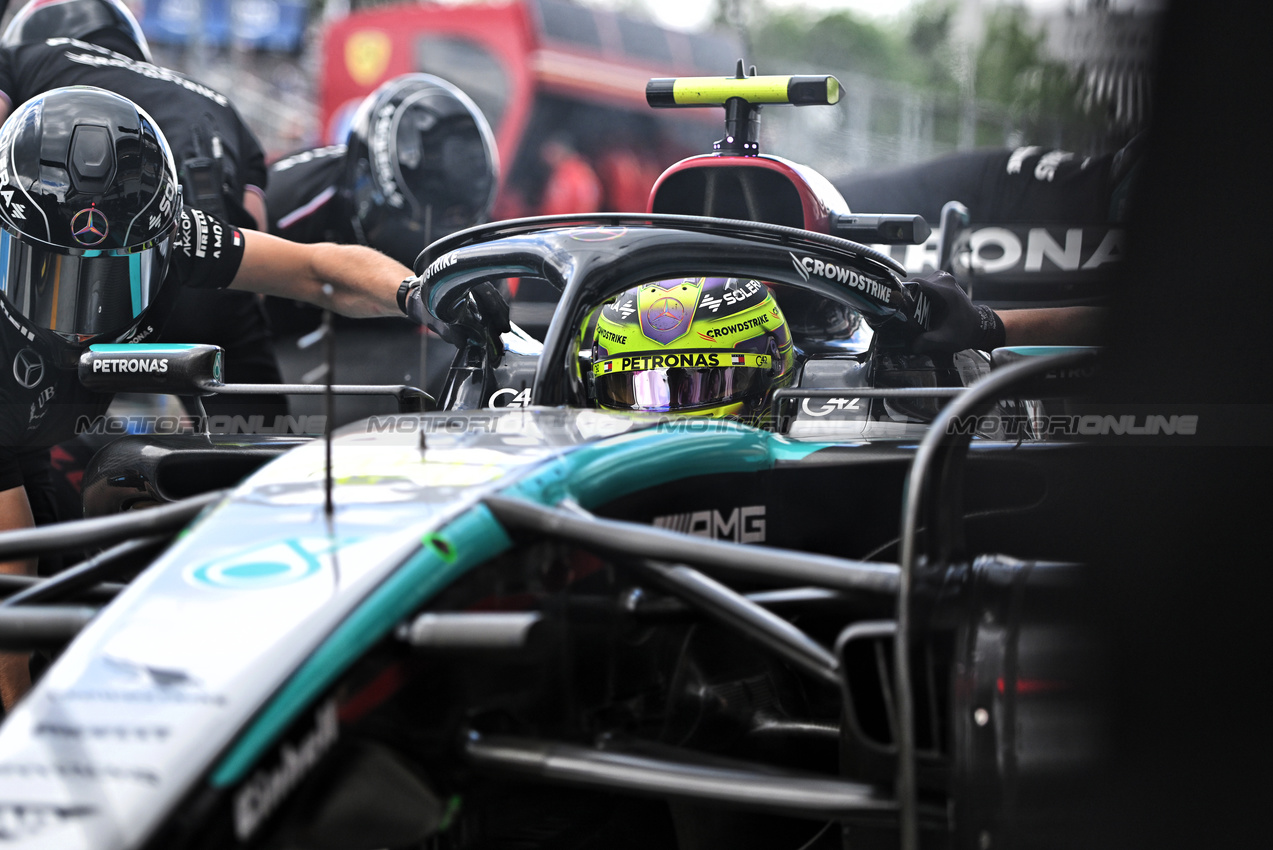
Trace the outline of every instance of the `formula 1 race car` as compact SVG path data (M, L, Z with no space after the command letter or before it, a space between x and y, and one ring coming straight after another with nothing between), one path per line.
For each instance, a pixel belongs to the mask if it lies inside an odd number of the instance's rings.
M650 213L507 221L459 233L429 247L418 262L430 312L459 349L434 411L373 417L320 440L232 447L199 437L126 437L97 459L84 485L96 519L0 537L0 558L98 548L102 552L47 580L13 581L0 613L2 646L56 656L40 681L0 728L0 841L43 848L464 848L1009 846L1054 827L1056 790L1091 769L1095 737L1086 689L1091 659L1069 609L1085 582L1051 514L1066 501L1081 445L1002 430L1004 409L1061 394L1072 373L1086 373L1090 352L965 353L946 359L908 354L907 341L926 320L894 260L842 234L923 240L921 221L849 215L804 168L756 154L755 107L816 91L833 102L834 80L756 78L739 73L697 97L727 107L726 156L678 164L659 181ZM705 277L745 282L711 291L780 302L799 360L759 427L737 421L595 406L623 354L586 341L633 287ZM511 275L545 281L562 293L543 341L502 327L483 287ZM161 389L182 394L223 390L213 351L135 346L86 354L84 374L120 375L93 363L124 356L170 358ZM689 368L770 367L774 353L713 347L723 336L704 333ZM696 81L654 81L651 97L678 97Z

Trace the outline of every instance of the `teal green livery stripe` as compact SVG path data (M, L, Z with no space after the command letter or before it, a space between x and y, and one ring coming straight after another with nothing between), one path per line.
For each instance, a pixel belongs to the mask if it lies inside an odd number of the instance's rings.
M1000 351L1006 351L1025 356L1047 356L1098 350L1094 347L1078 346L1011 346L1000 349Z
M117 353L140 354L155 353L167 351L175 351L180 352L189 350L200 346L193 344L136 343L138 344L94 344L88 347L90 351L104 353Z
M367 598L304 663L234 746L210 778L213 786L223 788L239 781L306 706L310 704L369 647L375 644L408 615L461 574L508 548L512 542L486 507L480 505L454 520L438 535L453 547L452 555L446 556L430 544L418 552Z
M778 460L798 460L822 448L823 444L795 443L755 429L720 420L685 420L584 445L545 465L506 490L507 494L550 505L570 497L587 509L639 490L694 476L767 470ZM212 774L211 784L225 788L240 781L268 748L306 707L314 702L368 648L460 574L511 547L511 540L486 507L478 505L446 526L438 535L450 543L455 556L449 561L431 547L424 548L401 567L334 631L271 701Z
M637 491L693 476L757 471L770 468L779 460L798 460L825 446L811 443L795 443L768 433L724 420L686 419L649 430L623 435L581 447L511 487L506 493L550 505L570 497L587 509Z
M130 289L132 313L134 317L139 316L146 305L142 299L142 279L141 254L137 253L129 256Z

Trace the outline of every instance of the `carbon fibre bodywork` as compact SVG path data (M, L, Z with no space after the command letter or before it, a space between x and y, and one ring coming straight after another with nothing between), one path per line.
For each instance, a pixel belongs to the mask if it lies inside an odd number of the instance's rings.
M574 804L606 788L606 803L660 794L672 772L700 772L699 784L664 788L670 798L713 811L755 799L767 835L797 837L807 819L836 821L896 840L897 799L889 785L898 746L887 722L890 687L872 660L892 639L876 625L897 605L899 567L859 557L896 546L896 509L913 448L802 442L731 423L580 410L512 409L377 417L337 433L332 448L335 511L326 516L321 441L294 449L265 466L214 506L82 632L0 731L0 799L23 800L24 812L56 812L22 835L23 846L70 848L292 846L313 818L312 795L353 793L317 789L371 746L391 749L349 774L363 781L400 771L423 789L379 812L394 828L433 804L439 811L406 833L467 846L463 830L491 829L489 775L516 801L520 781L585 784ZM1020 597L1033 574L1057 576L1059 568L990 561L928 576L938 582L923 592L927 637L917 658L924 669L920 823L936 837L974 828L944 811L941 797L983 802L985 824L999 817L984 799L1003 779L993 744L975 744L985 724L960 722L986 685L991 703L1019 704L1001 689L1057 648L1052 633L1026 663L1017 657ZM1022 480L1012 491L974 483L967 496L974 535L1021 531L1045 504L1055 445L987 454L971 481ZM732 633L756 648L732 659L719 641ZM955 753L982 745L988 754L953 769ZM831 508L820 495L836 485L852 498ZM616 822L670 815L643 805ZM675 682L686 675L708 690L693 698ZM997 735L1022 735L1021 716L1004 728L995 712ZM435 676L457 688L444 698L426 685ZM470 806L442 823L448 797ZM668 829L712 820L679 813ZM509 638L508 616L531 617ZM777 780L802 790L783 801ZM465 632L466 618L491 618Z

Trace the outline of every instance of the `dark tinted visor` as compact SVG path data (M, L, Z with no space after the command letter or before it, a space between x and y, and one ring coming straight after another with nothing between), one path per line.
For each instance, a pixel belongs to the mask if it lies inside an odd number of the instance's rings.
M0 289L11 305L34 325L48 329L73 342L126 329L150 304L166 270L168 239L152 247L125 254L89 251L76 255L59 253L50 249L25 243L0 228Z
M705 407L746 399L755 399L767 392L771 377L770 370L754 367L711 367L707 368L671 368L595 375L595 387L598 403L602 406L621 409L673 411Z

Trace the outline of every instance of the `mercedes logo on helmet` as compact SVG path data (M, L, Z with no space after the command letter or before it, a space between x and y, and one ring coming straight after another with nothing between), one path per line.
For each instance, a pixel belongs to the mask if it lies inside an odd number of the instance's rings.
M102 212L94 207L90 207L82 210L75 214L71 221L72 234L77 242L83 246L90 247L100 244L107 236L109 229L108 220Z
M32 348L24 348L17 353L13 362L13 373L16 380L23 388L32 389L36 387L41 383L44 376L45 366L42 356Z
M652 306L648 312L648 318L651 325L658 331L669 331L680 325L685 316L685 306L680 302L671 298L663 298Z

